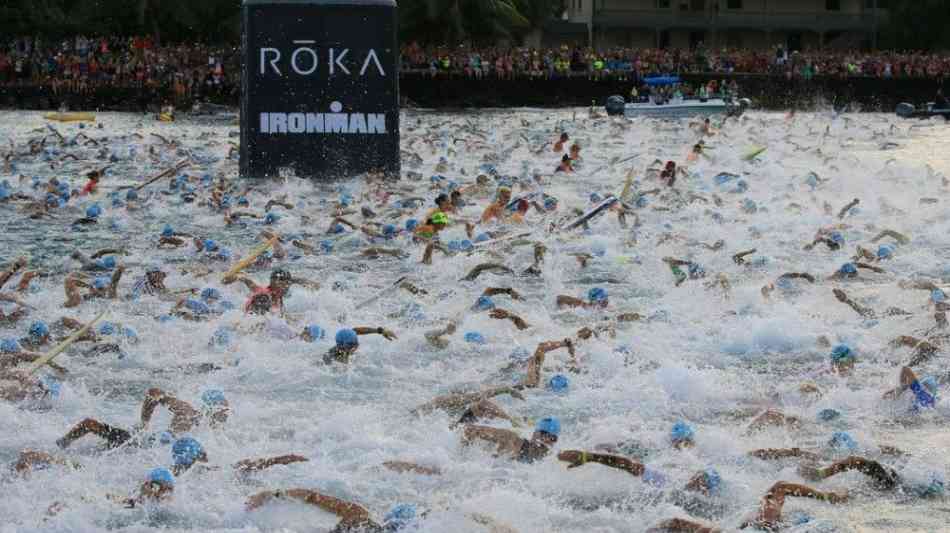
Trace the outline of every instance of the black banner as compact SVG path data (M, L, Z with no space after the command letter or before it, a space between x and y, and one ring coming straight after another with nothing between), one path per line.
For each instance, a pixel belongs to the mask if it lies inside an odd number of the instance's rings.
M399 171L399 85L396 9L392 0L376 0L355 4L346 0L279 1L246 0L243 9L243 73L241 108L241 175L248 177L274 176L285 170L291 170L299 177L330 180L377 169L396 176Z

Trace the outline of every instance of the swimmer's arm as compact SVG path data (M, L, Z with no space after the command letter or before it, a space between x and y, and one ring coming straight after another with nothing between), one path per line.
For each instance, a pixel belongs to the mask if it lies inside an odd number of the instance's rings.
M289 489L287 490L265 491L254 495L249 498L246 505L248 510L253 510L273 499L294 499L319 508L325 511L335 514L347 523L369 523L370 515L366 509L359 505L313 491L305 489Z
M890 237L894 239L901 244L906 244L910 242L910 239L905 235L890 229L881 231L876 237L873 238L871 242L876 243L885 237Z
M310 460L302 456L290 454L291 455L284 455L271 458L259 459L249 459L238 462L234 466L235 469L243 472L260 471L276 465L287 465L300 462L307 462Z
M572 356L574 352L573 343L572 339L565 339L561 341L552 341L539 344L532 358L529 363L526 377L523 386L530 388L536 388L540 382L540 376L546 353L558 349L566 347L570 349Z
M518 292L511 288L503 288L489 287L491 288L486 288L482 295L485 296L493 296L501 294L505 294L509 296L515 300L521 300L522 298Z
M647 530L647 533L721 533L720 529L708 526L680 518L673 518L661 522L654 527Z
M27 262L26 258L20 256L14 263L8 271L3 272L0 276L0 288L2 288L9 280L12 277L21 269L26 266Z
M529 324L520 317L506 310L500 308L492 309L489 315L492 318L502 320L506 319L511 321L519 330L524 330L530 328Z
M566 295L559 295L556 299L556 303L558 308L565 307L582 307L586 304L584 301L578 298Z
M568 468L573 468L581 466L588 463L598 463L610 467L620 469L638 477L643 475L644 471L644 467L642 464L625 457L614 455L589 452L578 450L566 450L558 453L558 459L565 462L571 463Z
M397 336L392 332L384 328L380 327L354 327L353 330L358 335L366 335L375 334L380 335L387 339L391 341L397 339Z
M399 461L387 461L382 464L382 466L394 472L403 473L409 472L422 475L441 475L442 473L440 469L433 467L428 467L409 462Z
M818 460L818 455L811 452L808 452L797 448L775 449L769 448L767 449L760 449L749 452L749 455L764 460L774 460L792 457L803 458L815 460Z
M876 273L884 273L885 271L884 269L866 263L860 262L856 262L855 265L857 268L861 268L865 269L870 270Z
M515 450L520 448L523 439L514 432L509 430L477 425L467 425L464 427L462 440L465 445L471 444L475 439L491 442L499 446L499 448L507 448Z

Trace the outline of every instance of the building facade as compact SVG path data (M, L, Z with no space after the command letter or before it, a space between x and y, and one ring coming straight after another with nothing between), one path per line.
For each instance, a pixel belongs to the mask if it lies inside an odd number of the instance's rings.
M829 47L844 48L875 48L878 30L887 20L887 0L566 0L565 22L589 27L588 42L599 48L614 46L674 48L692 48L700 43L717 47L767 48L780 44L791 50Z

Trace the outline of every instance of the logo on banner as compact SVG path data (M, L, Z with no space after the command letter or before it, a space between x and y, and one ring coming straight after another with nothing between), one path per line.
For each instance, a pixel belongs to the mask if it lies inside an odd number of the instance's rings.
M339 101L333 101L330 106L330 113L260 113L260 133L277 134L387 134L386 119L385 113L342 113L343 106Z
M364 52L352 51L348 48L315 48L316 40L296 40L292 43L297 46L290 53L286 53L277 48L263 47L259 49L259 75L264 76L272 74L282 77L295 73L300 76L310 76L321 72L320 68L325 68L328 76L345 75L364 77L374 75L386 77L386 72L375 49L370 49Z

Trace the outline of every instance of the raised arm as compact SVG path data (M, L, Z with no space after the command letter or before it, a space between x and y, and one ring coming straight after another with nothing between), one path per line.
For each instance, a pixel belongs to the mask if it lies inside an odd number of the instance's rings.
M366 335L375 334L380 335L387 339L391 341L397 339L396 335L392 332L382 327L354 327L353 330L358 335Z
M363 507L357 504L322 494L316 491L298 488L285 490L265 491L251 496L248 500L246 505L248 510L253 510L274 499L291 499L320 508L320 509L334 514L341 518L343 523L351 525L363 524L368 525L372 524L369 512Z
M234 466L235 469L243 472L260 471L276 465L287 465L300 462L307 462L310 460L302 456L290 454L270 458L258 459L249 459L238 462Z
M644 465L628 458L617 455L604 454L577 450L566 450L558 453L558 459L571 464L567 468L573 468L582 466L588 463L598 463L610 467L620 469L638 477L642 476L644 472Z
M534 388L538 386L540 382L540 375L546 354L551 351L566 347L570 350L572 356L574 353L573 341L569 339L565 339L561 341L552 341L539 344L531 360L529 361L527 373L524 383L524 387Z

